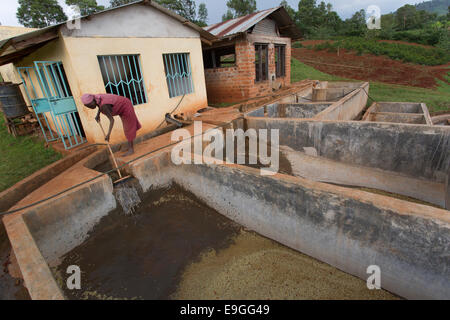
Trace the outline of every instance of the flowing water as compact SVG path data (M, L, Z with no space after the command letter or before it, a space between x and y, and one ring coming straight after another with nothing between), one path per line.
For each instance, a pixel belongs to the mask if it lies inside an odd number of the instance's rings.
M138 192L136 183L133 180L135 179L130 179L129 181L125 181L120 183L119 185L114 188L114 196L121 206L124 214L128 215L133 213L141 202L141 199Z
M141 202L140 194L142 194L141 188L139 182L135 178L131 178L119 183L114 187L114 195L117 201L123 209L123 213L128 215L133 213L137 207ZM112 181L116 181L120 178L116 171L112 171L113 167L111 161L107 160L92 169L99 172L107 173L108 171L110 178L111 176Z

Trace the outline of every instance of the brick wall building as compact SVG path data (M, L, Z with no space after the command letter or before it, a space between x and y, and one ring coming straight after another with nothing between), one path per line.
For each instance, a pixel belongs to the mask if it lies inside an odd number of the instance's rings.
M290 85L291 55L291 39L301 37L299 32L283 7L278 7L204 28L215 35L221 40L216 41L210 45L203 45L203 52L208 99L210 103L235 102L266 95L282 87Z

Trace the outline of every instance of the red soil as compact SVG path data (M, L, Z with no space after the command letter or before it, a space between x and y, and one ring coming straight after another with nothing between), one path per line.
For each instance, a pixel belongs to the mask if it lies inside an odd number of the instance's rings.
M450 70L450 64L439 66L425 66L397 61L386 57L367 54L359 56L352 52L349 52L343 49L339 50L339 56L335 53L329 52L325 50L318 51L310 50L303 48L298 49L292 48L292 56L304 63L326 73L346 78L369 81L375 81L426 88L434 88L437 86L436 77L447 82L444 77ZM303 41L303 45L307 45L324 42L320 40Z

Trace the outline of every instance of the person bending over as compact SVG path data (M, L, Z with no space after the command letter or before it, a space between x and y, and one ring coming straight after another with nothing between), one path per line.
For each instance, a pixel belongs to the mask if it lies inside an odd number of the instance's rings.
M100 112L106 115L110 121L109 131L105 138L105 140L109 142L111 133L114 125L114 116L118 116L121 118L125 135L128 141L128 149L123 156L128 156L134 154L134 141L137 131L142 127L136 115L132 102L128 99L121 96L110 94L84 94L82 97L82 102L87 108L94 109L98 107L98 112L95 119L98 123L100 120Z

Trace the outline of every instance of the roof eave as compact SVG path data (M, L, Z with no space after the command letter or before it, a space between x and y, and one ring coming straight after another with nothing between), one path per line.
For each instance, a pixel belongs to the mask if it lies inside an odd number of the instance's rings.
M281 33L286 37L289 37L293 39L298 39L303 36L286 10L283 6L273 8L260 11L253 14L259 17L251 24L246 23L251 19L250 15L243 17L233 19L205 27L206 30L210 30L213 34L221 39L226 39L232 36L238 35L247 32L255 25L267 17L271 17L276 20L286 30ZM227 28L231 30L227 31L232 33L221 35L220 34L226 32ZM246 17L250 17L247 20Z

